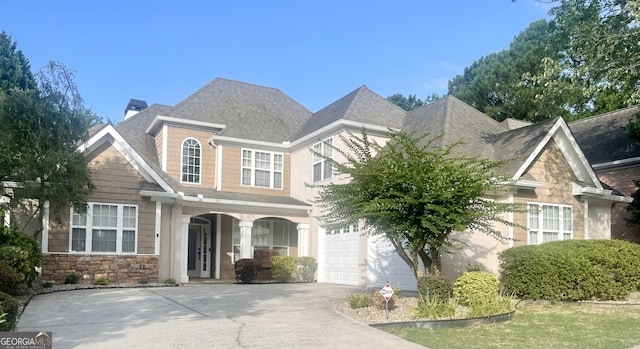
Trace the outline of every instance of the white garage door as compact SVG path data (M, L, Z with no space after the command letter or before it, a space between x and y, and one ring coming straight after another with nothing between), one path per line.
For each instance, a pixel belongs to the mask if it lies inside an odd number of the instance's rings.
M321 249L319 261L319 282L353 285L357 285L359 276L358 259L359 261L359 233L356 225L322 229L320 230Z
M377 236L368 239L367 267L367 278L369 287L382 288L388 281L392 286L397 287L401 290L413 291L417 291L417 282L410 268L398 255L395 249L387 239L381 236Z

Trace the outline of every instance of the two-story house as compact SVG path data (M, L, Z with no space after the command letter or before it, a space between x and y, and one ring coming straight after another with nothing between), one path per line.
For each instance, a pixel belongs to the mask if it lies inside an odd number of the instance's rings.
M276 89L217 78L174 106L153 104L115 126L107 125L94 129L88 142L82 145L96 187L85 214L78 213L70 206L61 225L45 219L42 237L43 281L62 282L67 274L77 273L89 280L105 275L111 282L134 282L141 279L162 281L169 276L183 283L196 278L234 279L234 262L242 258L253 258L258 251L267 250L283 255L313 256L319 260L318 281L373 286L389 281L406 289L415 288L415 280L382 239L366 236L366 227L355 225L329 226L318 220L314 189L306 184L341 180L332 171L331 162L314 155L311 149L331 157L333 162L343 160L325 142L341 147L340 135L348 131L358 133L365 127L369 135L384 143L383 133L390 128L442 134L442 144L464 140L458 151L489 158L510 160L503 173L514 182L502 200L525 203L540 209L507 217L528 229L502 228L506 240L499 241L474 232L460 233L461 251L445 258L445 273L454 277L470 262L482 263L491 271L497 271L497 253L511 246L565 239L610 238L611 207L629 199L603 187L562 118L513 129L513 123L499 123L451 96L408 113L363 86L314 113Z

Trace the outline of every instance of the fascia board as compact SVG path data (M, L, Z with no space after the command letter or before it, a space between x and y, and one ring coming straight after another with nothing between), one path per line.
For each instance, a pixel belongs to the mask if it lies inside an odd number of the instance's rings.
M100 145L109 140L113 145L127 160L146 180L155 182L168 192L174 192L173 188L152 169L149 165L124 139L115 129L112 125L107 125L87 141L78 147L78 151L90 153L95 150Z
M185 125L194 127L199 128L214 129L221 130L227 126L223 124L213 123L195 120L186 119L167 116L159 115L154 118L151 124L147 127L146 132L147 134L154 135L155 130L160 127L164 123L170 123L180 125Z

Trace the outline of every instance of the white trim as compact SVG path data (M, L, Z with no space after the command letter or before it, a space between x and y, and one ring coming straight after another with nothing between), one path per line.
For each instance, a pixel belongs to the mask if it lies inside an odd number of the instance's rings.
M621 166L632 164L639 162L640 162L640 157L633 157L635 158L630 158L612 161L608 162L600 163L592 165L593 169L604 169Z
M543 206L556 207L559 209L558 216L559 228L564 228L564 208L569 208L571 211L571 230L558 229L557 231L551 231L551 229L547 229L547 231L558 234L558 240L564 240L564 234L569 233L570 235L570 239L574 239L574 227L575 223L573 218L574 211L574 207L571 205L543 202L527 202L527 222L526 224L527 228L526 232L527 236L527 245L532 245L530 234L531 229L530 226L530 206L534 205L539 207L538 216L538 228L534 230L537 232L537 240L535 246L544 243L544 217L542 214L543 210L542 209Z
M246 148L240 148L240 162L241 166L240 177L240 185L243 187L249 187L270 189L279 190L284 190L284 180L285 158L284 153L266 151ZM269 186L262 186L256 185L256 171L269 172ZM269 154L269 169L255 167L258 161L256 153ZM251 184L244 184L244 170L248 168L251 172L250 180ZM249 159L251 163L249 167L245 166L244 162L245 158L245 152L250 152L250 157ZM275 170L276 160L276 156L280 156L281 160L280 164L282 168L279 170ZM275 185L276 172L281 174L279 183L280 187L276 187Z
M108 135L112 137L113 141L111 143L145 179L152 181L158 184L167 192L171 193L175 191L163 180L151 167L124 139L111 125L107 125L98 132L85 143L80 145L77 149L81 152L92 152L100 145L109 140L105 138Z
M202 179L203 157L203 149L202 145L200 141L193 137L187 137L182 141L180 146L181 150L180 161L180 183L193 184L197 184L197 185L201 184ZM183 171L185 166L184 159L185 155L184 153L185 147L185 143L190 140L196 141L198 148L198 154L199 152L198 159L199 161L197 177L198 175L198 182L184 181L183 177L185 173ZM187 176L191 175L192 176L196 175L195 173L191 174L187 173Z
M160 202L156 202L155 214L155 218L154 241L154 245L155 247L154 251L155 255L159 255L160 253L160 239L161 229L162 219L161 221L162 215L162 203Z
M41 253L48 253L49 226L50 216L50 204L49 200L44 202L43 213L42 229L41 240Z
M216 173L216 189L219 191L223 190L222 189L222 177L223 169L222 171L223 157L223 149L222 151L223 146L221 145L217 145L216 152L217 150L216 157L216 163L217 161L216 168L217 166Z
M221 232L222 234L221 214L216 214L216 254L215 275L215 279L220 279L220 275L221 249ZM233 254L233 249L232 252Z
M555 141L578 180L589 183L597 188L602 189L601 183L582 152L563 119L559 118L558 120L545 136L542 141L538 143L534 150L516 172L511 179L517 180L525 173L541 153L552 138Z
M93 254L116 255L124 255L126 256L137 255L138 243L140 231L139 228L139 206L134 204L113 203L95 202L88 202L87 210L85 214L85 225L73 225L73 219L74 209L72 205L69 210L69 222L68 235L69 239L68 246L68 254ZM116 226L107 226L112 230L116 230L116 251L93 251L92 240L93 230L100 227L93 224L93 216L92 212L95 205L108 206L116 206L117 217ZM77 227L84 228L85 232L84 243L85 247L84 251L74 251L72 247L73 245L73 229ZM123 234L124 230L134 230L135 234L134 245L134 252L122 252ZM125 228L123 225L124 211L124 207L134 207L136 211L136 223L135 228Z
M623 203L631 203L633 200L633 198L625 196L615 195L612 190L609 190L601 188L585 187L573 182L572 185L572 194L576 196L580 196L593 198L600 199L605 201L609 201Z
M369 131L377 132L381 133L390 131L389 127L359 122L348 120L340 119L315 131L293 141L283 140L282 143L262 141L226 136L215 134L208 139L209 143L213 142L241 146L254 146L275 151L288 151L292 152L307 146L306 143L311 142L317 142L317 138L323 138L322 135L330 133L337 133L332 130L338 130L342 128L347 129L365 129Z
M509 248L513 247L514 245L514 229L513 225L508 225L507 228L509 241L508 244ZM508 195L507 203L512 204L514 203L514 194L511 192L509 192ZM511 209L508 213L508 221L512 223L514 223L514 213Z
M167 155L168 149L168 127L167 125L163 125L162 140L162 157L161 162L162 160L161 168L165 173L167 172L168 154Z
M194 126L200 128L207 128L221 130L227 126L223 124L213 123L195 120L186 119L174 117L158 115L148 127L145 132L148 134L153 135L152 132L154 130L161 124L166 122L175 124L182 125Z
M584 240L589 239L589 202L588 198L584 198L583 203L584 201ZM608 234L611 234L610 230Z

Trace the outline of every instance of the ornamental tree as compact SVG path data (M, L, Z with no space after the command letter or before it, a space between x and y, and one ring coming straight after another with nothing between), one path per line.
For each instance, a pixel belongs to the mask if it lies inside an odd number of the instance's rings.
M428 134L417 136L399 131L390 131L385 135L390 139L384 146L369 139L365 130L361 137L350 133L340 137L347 146L342 149L327 143L333 150L346 158L344 163L333 162L334 170L349 180L343 184L313 185L319 189L316 201L323 210L320 219L328 223L353 223L364 220L369 235L383 235L394 247L398 255L410 268L416 278L441 268L441 256L452 243L454 232L480 231L498 239L503 239L502 234L495 228L496 223L514 225L505 219L503 213L519 210L519 205L499 202L492 198L503 182L495 172L504 162L467 156L452 156L452 150L457 144L441 147L435 143L440 137L430 138Z

